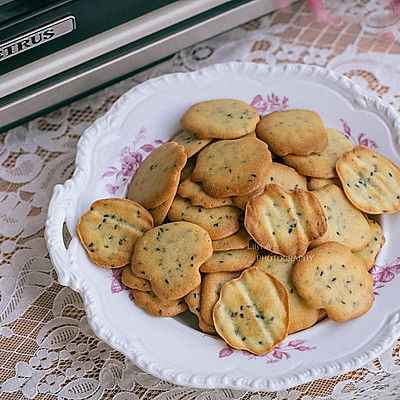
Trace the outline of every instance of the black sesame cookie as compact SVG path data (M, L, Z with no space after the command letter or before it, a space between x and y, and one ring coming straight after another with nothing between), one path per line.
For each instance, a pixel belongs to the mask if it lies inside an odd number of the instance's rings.
M362 211L371 214L390 214L400 210L400 170L396 165L386 158L365 146L357 146L351 151L345 152L336 165L336 169L346 195L355 206Z
M132 289L134 289L142 291L151 291L151 287L150 283L151 282L146 279L137 276L132 273L130 265L128 265L122 268L121 280L124 285Z
M280 156L284 156L288 154L304 155L305 156L315 153L321 152L328 146L328 135L318 114L312 111L307 110L293 109L294 110L278 111L268 114L261 119L257 126L256 132L258 137L267 143L271 151Z
M364 262L353 254L349 248L339 243L327 243L307 253L304 258L298 261L293 268L292 275L292 280L298 292L308 306L319 309L324 308L331 319L339 322L346 321L361 316L370 309L374 301L373 280Z
M189 199L184 199L180 196L176 196L167 215L171 221L188 221L198 225L205 229L213 240L224 238L233 234L239 230L239 216L241 212L238 208L231 206L224 206L216 208L207 208L192 205Z
M235 233L225 238L212 241L213 251L220 251L238 249L243 249L249 247L249 245L251 238L245 229L242 227Z
M77 233L91 260L102 267L111 268L121 267L129 263L132 255L135 241L147 231L153 227L153 218L142 206L130 200L117 198L109 198L95 201L87 212L82 215L77 226Z
M181 126L184 131L196 134L198 138L205 139L211 139L215 138L220 139L233 139L238 138L255 131L256 125L260 118L257 110L246 103L235 99L218 99L197 103L191 106L181 119Z
M327 219L327 231L323 236L312 241L309 247L313 248L328 242L339 242L353 250L357 250L362 248L368 243L371 237L371 229L365 216L355 207L350 203L340 188L335 185L331 184L313 192L323 208L325 214Z
M211 196L202 189L202 184L194 182L189 178L180 183L177 193L184 198L189 198L193 206L201 206L205 208L214 208L224 206L233 205L233 200L229 197L222 198L218 198Z
M353 251L353 254L360 258L364 261L366 265L369 271L374 265L377 255L384 244L385 244L386 240L384 235L382 229L378 223L372 220L368 220L372 233L370 241L362 248L359 250Z
M221 289L220 297L213 310L213 321L218 334L232 347L245 350L257 355L265 354L285 339L288 333L289 319L289 305L287 289L275 277L257 268L251 268L244 271L240 277L224 284Z
M212 247L211 240L206 230L197 225L187 222L172 222L157 227L149 231L137 241L132 258L131 267L134 274L149 280L155 294L162 299L167 299L171 300L183 297L200 284L201 276L199 271L200 265L210 258L212 254Z
M254 263L256 259L259 254L257 249L244 249L240 249L221 251L214 251L212 257L200 266L200 271L204 273L226 272L237 271L242 271L250 267Z
M311 191L319 189L324 187L330 184L334 184L340 188L342 188L340 180L337 178L310 178L307 184L307 188Z
M186 154L188 158L194 155L212 141L212 139L199 139L194 133L184 132L186 131L181 131L174 136L171 140L184 147Z
M336 163L346 151L352 150L354 147L350 141L340 132L326 127L329 142L327 147L321 152L311 154L307 156L295 155L290 154L284 157L283 158L285 163L293 167L301 174L307 176L319 178L333 178L337 176L336 169Z
M183 298L172 300L166 300L159 297L152 291L146 292L134 289L132 289L131 292L133 296L135 303L140 307L150 314L154 316L161 317L172 317L182 313L188 309L187 305Z
M209 326L214 326L212 315L214 307L219 298L222 285L240 276L240 272L219 272L217 273L205 274L203 278L201 287L200 308L200 312L203 319Z
M155 208L167 201L175 194L178 186L181 172L186 163L187 158L184 147L174 142L168 142L159 147L151 153L148 156L140 165L133 176L131 183L128 189L127 198L136 202L147 208Z
M154 222L154 226L158 226L162 224L164 221L166 217L174 199L176 193L174 193L169 199L157 207L148 209L149 213L152 215Z
M263 193L253 196L247 204L245 214L245 225L246 229L255 242L263 248L274 253L285 256L296 257L301 257L305 253L310 242L324 235L327 229L327 224L324 212L317 198L313 193L299 189L289 192L284 191L280 186L274 184L266 185Z
M285 259L284 257L273 255L263 255L255 262L253 266L262 270L272 275L282 283L288 291L289 297L289 305L290 313L288 334L290 334L310 327L317 322L319 314L318 310L307 306L302 298L298 294L291 279L291 275L293 267L296 261L293 259Z
M190 179L195 182L201 182L204 190L213 197L221 198L226 197L244 195L253 191L261 186L264 180L265 175L272 162L270 153L266 144L257 138L249 137L235 140L223 140L212 143L202 150L198 155L195 168Z

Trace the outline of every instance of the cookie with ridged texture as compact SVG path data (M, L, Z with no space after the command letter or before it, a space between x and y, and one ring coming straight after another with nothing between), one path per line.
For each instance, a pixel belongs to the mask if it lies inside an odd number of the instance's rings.
M192 157L188 158L185 165L181 171L180 177L180 181L178 182L182 182L187 179L191 176L195 166L196 160L196 158L195 157Z
M272 275L282 283L288 291L289 297L289 310L290 308L289 327L288 334L294 333L307 328L313 325L317 322L319 314L319 310L307 306L302 298L298 294L294 285L291 279L291 275L293 267L296 261L292 259L286 259L280 256L268 255L263 255L252 265Z
M127 198L136 202L147 208L155 208L167 201L175 194L179 183L181 171L186 163L187 158L184 147L174 142L168 142L159 147L149 154L145 160L140 164L133 177L128 189Z
M218 273L206 274L204 275L201 287L201 293L200 302L201 300L200 312L204 322L211 326L214 326L212 315L214 307L219 298L222 285L240 276L240 272L220 272Z
M376 258L380 250L386 241L385 237L383 233L382 229L378 223L372 220L368 220L372 233L370 241L362 248L359 250L353 251L353 254L360 258L364 261L366 265L368 270L369 270L374 266Z
M327 243L307 253L305 257L295 263L292 273L292 280L299 294L310 307L317 308L324 308L329 318L339 322L346 321L361 316L370 309L374 301L373 280L364 262L353 254L349 248L339 243Z
M129 263L133 252L134 245L137 239L153 227L153 218L142 206L130 200L117 198L109 198L95 201L90 207L90 209L82 215L77 226L77 232L81 242L93 262L103 267L109 268L120 267Z
M200 267L200 271L206 273L222 272L241 271L250 267L255 261L259 254L257 249L236 249L236 250L214 251L212 257L208 260Z
M263 193L253 196L247 204L245 214L245 227L247 231L257 244L273 253L279 254L285 256L300 257L306 253L308 245L311 241L324 235L327 229L327 224L324 212L319 202L313 193L299 189L289 192L284 191L280 186L274 184L266 185Z
M341 181L337 178L312 178L308 181L307 186L308 190L312 191L315 190L319 189L326 186L330 184L334 184L340 188L342 188Z
M264 183L261 187L250 193L246 195L233 197L233 201L236 206L244 210L247 203L250 199L254 195L262 192L266 184L276 184L280 186L285 190L289 192L296 189L300 189L307 190L307 178L301 175L293 168L276 162L272 162L265 175Z
M371 214L390 214L400 210L400 169L388 159L369 148L365 146L357 146L351 151L345 152L336 165L336 169L346 195L355 206L362 211Z
M257 110L246 103L235 99L217 99L215 100L205 101L194 104L186 111L181 120L181 126L184 131L190 132L196 134L198 138L219 139L232 139L239 138L247 134L254 132L257 124L260 118Z
M242 195L249 193L261 186L265 175L272 162L270 153L266 144L257 138L250 137L234 140L223 140L212 143L201 151L198 155L195 167L191 177L192 181L202 183L203 190L212 196L219 198Z
M212 247L211 240L207 232L199 226L188 222L173 222L159 226L147 232L136 243L132 258L131 267L134 274L149 280L154 293L160 298L172 300L183 297L200 284L201 278L199 270L200 266L212 256Z
M311 154L307 156L294 155L290 154L283 157L285 163L295 168L300 174L311 177L320 178L333 178L337 176L336 169L336 163L341 157L343 153L353 149L354 147L352 143L340 132L326 127L329 142L327 147L321 152Z
M201 183L192 182L190 178L180 183L178 189L178 193L181 197L185 198L189 198L193 206L201 206L205 208L214 208L224 206L233 205L233 201L231 197L218 198L211 196L203 190Z
M153 292L151 291L146 292L134 289L132 289L131 292L133 296L135 303L140 307L150 314L154 316L161 317L172 317L178 315L182 313L188 309L187 305L184 299L166 300L159 297Z
M289 322L289 304L287 290L275 277L257 268L251 268L244 271L240 277L222 285L220 297L213 310L213 319L216 330L221 337L233 348L245 350L257 355L265 354L287 337Z
M306 156L312 153L322 152L328 146L328 135L318 114L310 110L292 109L294 110L278 111L268 114L261 119L257 126L256 132L258 137L267 143L272 152L280 156L285 156L289 154L303 155Z
M124 285L132 289L134 289L142 291L151 291L151 286L149 281L143 278L138 277L132 273L130 265L126 265L128 266L123 267L121 275L121 280Z
M347 246L352 250L357 250L365 246L369 241L371 237L371 230L367 220L363 214L357 208L353 206L344 194L342 190L335 185L330 184L322 188L311 192L315 195L322 206L327 219L327 231L323 236L313 241L310 245L311 249L325 243L332 242L337 242Z
M248 247L250 242L251 238L245 229L241 227L236 233L225 238L217 240L212 240L213 250L216 251L220 251L238 249L243 249Z
M241 212L238 208L231 206L225 206L209 209L199 206L193 206L189 199L184 199L180 196L176 196L169 211L168 216L171 221L188 221L198 225L205 229L209 234L212 240L224 238L233 234L239 230L239 216Z
M194 155L212 141L212 139L200 139L193 133L182 131L176 134L172 139L176 143L183 146L186 154L188 158Z

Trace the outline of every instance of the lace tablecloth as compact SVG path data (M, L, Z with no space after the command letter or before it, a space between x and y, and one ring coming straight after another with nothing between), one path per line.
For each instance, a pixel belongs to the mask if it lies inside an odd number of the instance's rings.
M96 338L89 326L80 296L69 288L60 286L48 255L43 235L48 204L55 184L64 182L73 172L77 141L84 130L108 109L128 89L154 76L177 71L190 71L219 62L237 60L271 64L286 63L302 63L328 67L344 74L399 109L400 101L400 30L389 9L380 0L329 0L324 3L345 17L338 26L321 26L310 24L303 6L298 4L288 12L280 11L253 21L212 39L181 51L169 60L82 100L60 109L0 136L0 368L1 400L34 399L103 399L126 400L149 399L304 399L400 399L400 340L385 354L357 371L329 379L315 381L295 388L274 393L254 393L229 390L199 390L176 386L144 373L121 354Z

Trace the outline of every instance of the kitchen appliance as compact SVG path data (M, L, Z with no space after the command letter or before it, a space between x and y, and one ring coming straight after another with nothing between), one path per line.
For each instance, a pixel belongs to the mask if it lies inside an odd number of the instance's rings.
M5 130L20 123L122 78L146 66L169 56L178 50L218 34L242 23L272 11L276 6L276 0L83 0L0 0L0 130Z

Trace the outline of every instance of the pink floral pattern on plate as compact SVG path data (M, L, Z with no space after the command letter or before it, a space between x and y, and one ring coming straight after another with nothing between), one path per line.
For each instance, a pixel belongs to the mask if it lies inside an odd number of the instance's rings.
M400 257L397 257L396 261L392 263L385 266L374 265L374 267L369 271L373 279L374 285L374 294L379 295L378 290L384 288L385 284L391 281L395 278L396 274L400 274Z
M362 145L369 147L372 149L378 149L379 147L375 141L371 139L370 139L363 133L359 133L358 136L353 136L350 127L346 121L342 119L340 119L341 122L343 126L343 132L347 139L349 139L355 146Z
M125 189L126 185L130 182L132 176L145 157L145 153L151 153L157 146L154 145L162 145L163 141L159 140L154 141L155 144L145 144L139 145L145 138L147 133L146 128L142 127L134 139L132 144L132 148L127 146L123 147L119 154L120 162L119 167L109 166L107 171L103 174L101 178L113 177L113 183L106 183L106 189L109 194L114 195L121 189Z
M287 359L291 358L291 352L298 351L310 351L316 349L316 345L312 347L303 345L308 341L300 339L298 340L290 340L287 344L283 343L279 344L272 350L268 353L262 356L257 356L245 350L241 350L240 353L244 355L249 359L253 359L266 358L266 363L268 364L275 363L283 359ZM223 358L227 357L233 354L235 350L229 346L220 350L218 357Z
M282 111L288 109L288 99L285 95L282 99L278 96L273 93L271 93L264 98L262 95L258 94L254 97L250 104L259 112L260 116L263 116L269 113L276 111Z

